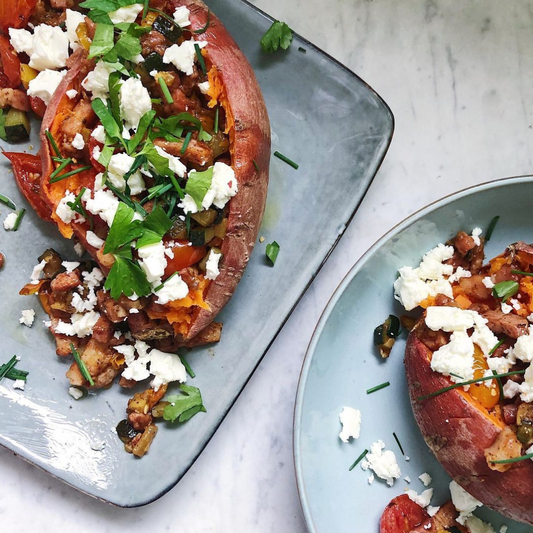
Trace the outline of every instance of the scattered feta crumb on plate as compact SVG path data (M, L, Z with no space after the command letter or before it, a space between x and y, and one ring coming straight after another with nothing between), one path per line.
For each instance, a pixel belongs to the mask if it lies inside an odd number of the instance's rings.
M32 308L27 310L22 310L21 315L19 319L20 324L22 324L28 327L30 327L33 325L35 317L35 312Z
M344 406L339 416L339 419L342 425L342 429L338 437L345 443L347 443L351 437L355 439L359 438L361 425L361 414L359 410L351 407Z

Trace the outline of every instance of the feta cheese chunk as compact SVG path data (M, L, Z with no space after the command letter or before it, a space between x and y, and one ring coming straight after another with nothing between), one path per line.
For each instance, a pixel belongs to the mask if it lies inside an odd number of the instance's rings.
M495 285L490 276L487 276L482 279L483 286L484 285L486 288L491 289L495 286L493 285Z
M430 485L432 481L432 477L426 472L419 476L419 478L425 487L429 486Z
M71 89L66 91L66 94L69 99L73 99L78 95L78 91L74 89Z
M175 44L168 48L166 50L163 57L163 62L167 64L171 63L179 70L187 75L193 75L193 69L196 58L195 44L197 44L200 49L206 46L208 42L202 41L196 41L192 39L188 41L185 41L179 45Z
M119 95L120 103L120 109L121 115L125 122L126 127L129 129L137 130L141 117L152 109L152 104L150 95L147 88L145 87L140 79L132 78L128 78L121 86Z
M495 532L491 524L485 522L473 515L466 519L465 525L470 533L495 533Z
M13 385L13 389L24 391L25 389L25 384L26 384L25 380L22 380L18 379L14 381Z
M474 313L455 307L439 306L428 307L425 320L426 324L431 330L436 331L442 330L447 332L464 331L474 327Z
M78 387L71 386L70 388L69 386L68 392L70 396L77 400L81 399L84 395L83 391Z
M511 352L511 357L518 359L524 362L533 362L533 327L530 325L528 335L523 335L519 337L516 341L514 346Z
M480 236L482 233L482 229L480 228L474 228L471 235L474 241L475 246L480 246L481 242L480 240Z
M155 349L150 350L150 358L151 362L150 367L150 373L154 375L154 379L150 383L156 392L161 386L171 382L177 381L181 383L186 382L187 378L186 370L180 358L175 354L166 353Z
M40 98L47 105L49 104L54 93L66 74L67 71L57 71L46 69L39 73L36 78L32 79L29 83L27 94L30 96Z
M38 284L40 277L41 273L42 273L44 268L46 265L46 261L42 260L39 264L34 267L32 273L30 277L32 285L33 284Z
M62 265L66 270L67 273L70 273L80 266L80 263L78 262L63 261L62 264Z
M180 6L175 9L173 16L174 20L182 29L191 25L189 18L190 12L188 8L184 6Z
M11 44L17 53L24 53L31 56L33 49L33 34L27 30L21 29L9 28L8 32Z
M135 22L139 14L140 14L144 7L142 3L136 3L131 5L119 8L115 11L109 12L109 16L111 20L114 24L125 23L131 23Z
M165 255L165 248L163 242L158 242L138 249L138 253L140 260L141 269L145 272L148 282L154 284L160 284L164 272L167 265L167 261Z
M111 73L115 71L114 67L102 60L100 60L92 71L88 73L86 77L82 82L82 87L86 90L92 93L92 99L100 98L106 100L109 95L109 77Z
M76 313L71 316L71 324L60 320L55 327L55 332L69 336L87 337L92 334L93 328L100 317L99 312L91 311L84 314Z
M520 397L523 402L533 402L533 364L530 364L526 370L524 376L524 381L520 385Z
M19 322L24 325L31 328L34 322L35 316L35 312L32 308L27 310L22 310L21 315L20 319L19 317Z
M74 148L78 150L82 150L85 146L85 142L83 137L80 133L76 133L76 134L74 138L71 143Z
M11 231L14 230L17 218L17 213L14 213L14 212L7 215L3 222L4 229L7 231Z
M119 153L111 156L111 157L108 167L108 178L112 185L122 192L125 190L126 186L124 175L129 172L135 160L134 158L125 153ZM139 170L136 170L128 179L128 185L132 195L136 195L145 190L145 183Z
M158 146L155 146L155 149L158 153L160 155L168 160L170 170L182 178L184 177L187 169L185 165L181 161L178 157L169 154L164 150Z
M100 238L93 232L89 230L86 234L86 239L88 244L94 248L98 250L102 248L104 246L105 242L105 241Z
M361 412L357 409L350 407L344 406L339 416L339 419L342 426L342 429L339 435L340 441L347 443L351 437L355 439L359 438L361 425Z
M210 254L206 263L206 278L210 280L214 280L218 277L220 273L219 268L219 263L222 257L222 254L211 249Z
M394 452L387 450L384 451L385 445L380 439L371 445L371 450L366 456L366 460L362 462L362 469L366 470L370 467L378 477L386 481L389 486L393 485L395 480L401 476L401 472L396 459Z
M476 508L482 506L482 503L468 493L459 485L455 481L451 481L449 486L451 495L452 502L456 509L460 514L456 521L462 525L464 525L466 521L472 514Z
M210 89L210 85L209 81L204 81L206 82L199 83L198 86L199 89L202 94L206 94L208 93Z
M103 126L104 125L99 124L91 133L91 137L95 138L95 140L103 144L105 143L105 130Z
M414 490L407 490L407 494L410 499L417 504L423 508L425 508L429 506L431 499L433 495L433 488L425 490L420 495Z
M158 296L156 303L164 305L171 301L180 300L186 297L189 292L189 287L181 277L176 273L164 282L163 287L154 293Z
M473 379L474 349L474 344L466 332L460 331L454 331L451 336L449 343L441 347L433 353L430 365L433 371L438 372L449 377L452 381L459 382Z
M86 200L86 209L91 213L99 216L107 223L109 227L111 226L119 204L118 198L109 190L100 189L94 192L94 198Z
M505 399L513 399L520 391L520 386L521 385L516 382L511 380L507 380L507 381L503 387L503 391Z
M76 198L76 196L68 190L66 190L65 195L60 201L57 206L56 210L56 214L60 219L60 220L66 224L70 224L70 223L78 218L78 217L83 218L78 213L71 209L71 207L67 204L74 202Z
M66 33L69 40L71 49L74 51L80 47L79 40L76 31L79 25L85 22L85 15L76 11L70 9L66 9L66 17L65 21Z

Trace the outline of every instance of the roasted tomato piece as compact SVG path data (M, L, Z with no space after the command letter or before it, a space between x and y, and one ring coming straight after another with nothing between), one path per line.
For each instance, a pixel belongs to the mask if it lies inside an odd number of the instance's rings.
M42 99L38 97L29 97L30 103L31 108L36 115L42 118L44 116L46 109L46 105Z
M7 37L3 35L0 35L0 58L2 63L3 71L9 82L11 88L17 88L21 85L20 68L20 61L15 51L11 45Z
M428 513L423 508L413 501L405 494L404 494L393 499L385 509L382 515L380 523L380 533L408 533L429 518Z
M3 152L4 155L11 161L16 181L19 188L38 215L44 220L51 221L51 212L49 207L41 196L41 190L40 181L42 169L41 159L39 156L25 153Z
M193 265L201 260L206 254L206 246L192 246L188 245L187 241L176 241L172 249L174 256L173 258L167 258L167 266L163 277L166 278L176 272Z
M9 28L22 28L26 26L29 18L33 11L37 3L37 0L0 0L0 29L7 33Z

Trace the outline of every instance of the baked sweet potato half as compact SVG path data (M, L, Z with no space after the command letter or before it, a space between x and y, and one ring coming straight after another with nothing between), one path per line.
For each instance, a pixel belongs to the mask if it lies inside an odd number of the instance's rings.
M158 128L153 121L148 135L140 139L139 147L149 145L152 156L154 148L182 170L181 176L175 173L172 182L164 182L153 176L153 159L141 164L143 191L116 190L108 178L106 185L121 199L126 195L143 217L155 208L155 202L167 212L173 223L162 239L175 257L167 257L165 271L159 279L163 283L177 273L190 288L188 296L162 303L153 294L145 312L150 321L166 321L171 324L177 337L186 342L207 327L232 296L247 264L257 237L266 201L270 152L270 126L263 98L253 71L246 59L220 21L198 0L173 0L158 3L145 19L136 20L146 31L141 38L143 60L133 69L153 100L154 120L165 126ZM70 68L51 100L43 120L41 132L43 169L41 187L43 195L62 234L69 239L74 235L93 256L107 275L112 269L117 254L108 252L106 245L110 224L97 215L69 220L60 214L66 198L97 190L110 171L97 157L105 150L102 136L93 135L103 120L102 110L95 109L96 89L89 79L100 66L94 59L88 59L88 51L81 48L70 59ZM218 166L231 169L228 182L236 191L228 201L193 207L187 211L182 197L192 172L207 173ZM171 49L195 42L196 59L190 70L172 56ZM178 7L188 9L189 24L175 33L169 21ZM206 276L206 263L213 252L219 257L217 276ZM172 200L153 194L160 184L167 195L175 189L181 189L180 198ZM125 137L134 137L139 124L122 133ZM57 169L67 157L72 161L58 173ZM135 158L135 153L117 147L114 154L126 152ZM56 180L67 172L75 172L69 178ZM124 78L113 81L124 88ZM89 26L86 30L89 41L93 36ZM173 118L175 131L168 131ZM109 145L109 131L105 123L107 141Z

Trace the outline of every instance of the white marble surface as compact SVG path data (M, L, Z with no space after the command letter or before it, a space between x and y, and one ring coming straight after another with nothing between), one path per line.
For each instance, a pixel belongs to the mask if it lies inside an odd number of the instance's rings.
M354 70L383 96L396 116L396 131L390 151L359 211L338 246L204 453L179 485L165 497L146 508L127 510L113 508L76 492L4 450L0 450L0 530L12 533L54 533L65 531L108 533L146 527L155 532L282 532L303 533L305 529L296 491L292 454L292 423L294 400L301 363L314 326L331 293L355 261L380 236L407 215L426 204L463 187L501 177L532 172L533 136L533 3L525 0L431 0L421 1L373 0L254 0L258 6L285 22Z

